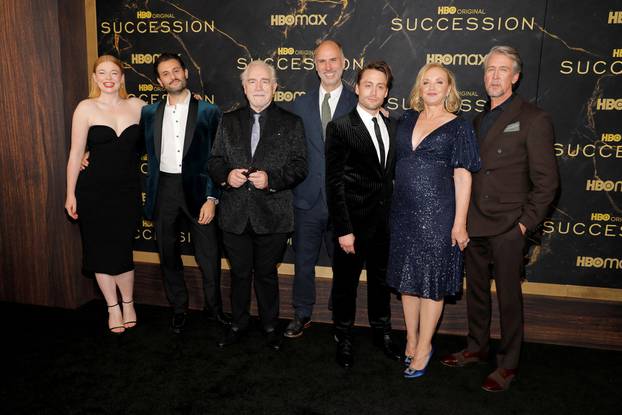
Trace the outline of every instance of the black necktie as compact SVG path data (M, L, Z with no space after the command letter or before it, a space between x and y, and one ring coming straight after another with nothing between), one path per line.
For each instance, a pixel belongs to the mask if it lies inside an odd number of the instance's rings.
M374 130L377 142L378 142L380 157L380 163L383 168L384 168L385 164L385 151L384 144L382 138L380 129L377 118L373 116L372 120L374 124Z

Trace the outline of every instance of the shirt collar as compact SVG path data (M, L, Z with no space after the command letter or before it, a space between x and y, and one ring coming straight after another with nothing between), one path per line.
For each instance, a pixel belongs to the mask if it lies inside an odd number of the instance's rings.
M373 116L368 112L359 105L358 103L356 108L359 115L365 124L371 125L373 121L372 120L373 117L379 118L381 117L380 112L375 116Z
M341 82L339 86L337 88L330 92L331 98L335 97L340 95L343 89L343 82ZM319 90L320 94L320 98L323 98L327 91L325 90L321 84L320 83Z
M186 92L186 96L180 101L178 101L176 105L187 106L188 106L190 101L191 95L190 91L186 89L185 92ZM167 94L167 99L166 104L167 106L171 106L171 104L169 102L169 97Z
M514 98L516 94L512 93L504 102L497 106L494 110L505 111L507 107ZM491 110L491 103L490 98L485 105L484 110L485 108L485 112L490 112Z
M250 106L248 106L249 114L250 119L253 120L254 118L254 114L259 114L260 116L260 118L264 118L269 109L274 105L275 105L273 100L269 105L260 112L258 113L253 110Z

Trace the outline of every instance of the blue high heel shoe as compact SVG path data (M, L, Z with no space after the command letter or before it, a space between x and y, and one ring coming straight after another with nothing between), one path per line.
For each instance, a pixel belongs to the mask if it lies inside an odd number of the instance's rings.
M410 366L405 369L403 373L404 378L409 379L414 379L422 376L425 375L428 366L431 360L432 355L434 350L433 347L432 348L425 365L423 369L418 370L410 367Z

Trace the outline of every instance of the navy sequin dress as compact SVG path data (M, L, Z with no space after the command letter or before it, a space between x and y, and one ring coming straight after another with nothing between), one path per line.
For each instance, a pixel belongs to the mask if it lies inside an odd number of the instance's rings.
M462 284L462 254L457 244L451 247L451 234L455 212L455 194L453 176L453 168L464 168L470 171L477 171L480 167L478 146L473 129L465 119L458 117L442 125L425 137L416 149L412 151L412 134L418 115L416 111L408 110L402 117L398 126L396 138L396 160L395 183L391 214L391 237L390 254L387 275L387 283L399 292L436 300L460 292Z

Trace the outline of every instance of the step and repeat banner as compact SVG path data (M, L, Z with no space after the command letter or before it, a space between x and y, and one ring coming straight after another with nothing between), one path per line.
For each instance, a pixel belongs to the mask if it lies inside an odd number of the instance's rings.
M345 81L352 86L357 72L365 63L381 58L390 64L396 77L385 106L397 118L408 106L408 95L420 67L428 62L442 62L456 74L461 96L463 114L468 120L482 112L487 99L483 85L482 59L491 46L503 43L518 48L525 64L518 92L553 115L556 132L555 150L562 179L561 191L554 209L532 241L527 270L528 281L622 289L622 0L589 3L557 0L461 1L393 0L303 1L188 0L184 1L102 0L96 2L98 52L118 56L125 62L127 91L151 104L165 97L153 73L153 60L163 51L181 53L189 69L189 88L226 111L246 105L238 75L252 59L264 59L276 66L279 85L274 101L288 109L297 96L318 85L312 53L317 41L329 38L342 43L346 60ZM153 224L144 220L136 235L136 250L156 252ZM192 253L191 235L183 230L179 236L185 253ZM330 264L324 253L318 265ZM286 254L285 262L292 262L292 251Z

